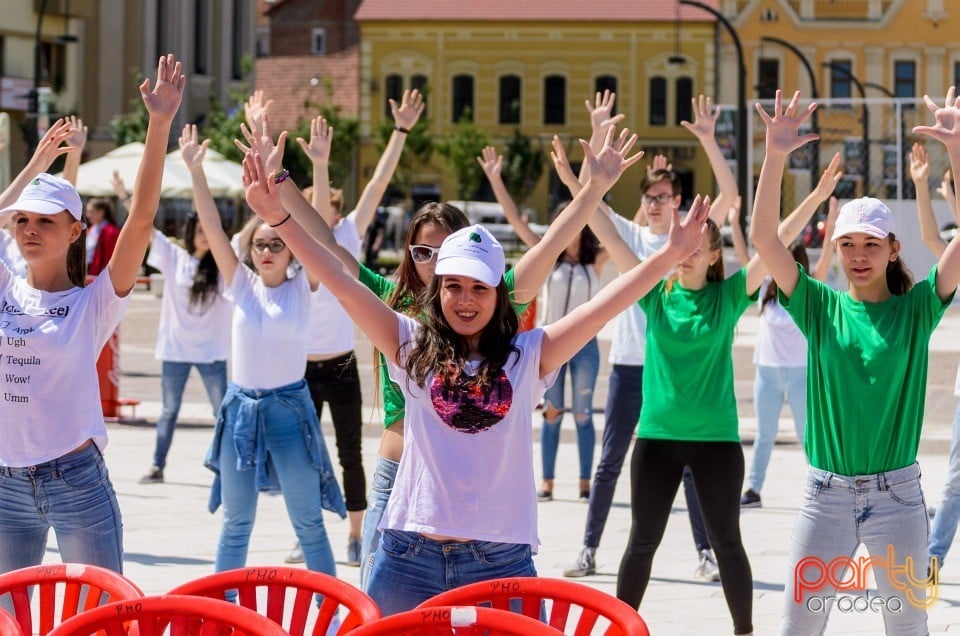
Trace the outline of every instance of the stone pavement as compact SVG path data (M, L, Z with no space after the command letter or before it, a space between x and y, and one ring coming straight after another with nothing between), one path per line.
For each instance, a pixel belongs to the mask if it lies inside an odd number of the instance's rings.
M110 424L111 443L106 455L125 520L126 573L148 593L160 593L181 582L212 571L220 517L206 512L211 474L200 465L212 433L210 411L198 377L189 382L182 419L186 425L178 428L168 462L166 484L145 486L136 483L151 462L154 440L152 425L159 411L159 363L151 358L159 303L151 294L136 292L123 325L121 394L144 400L139 410L149 425ZM742 512L742 529L754 576L754 619L757 635L778 633L789 540L800 503L804 471L803 456L792 433L792 423L785 416L763 494L765 507ZM720 585L696 581L692 576L697 561L682 496L677 501L653 569L653 577L641 610L654 634L728 634L733 632ZM952 396L954 376L960 353L960 311L953 307L935 335L932 346L927 420L921 456L924 488L931 503L937 502L946 472L950 422L956 400ZM559 465L571 467L558 473L555 501L539 504L541 548L535 563L542 576L558 577L576 559L581 543L587 505L577 502L576 450L571 429L560 448ZM280 497L263 496L251 544L249 565L279 565L293 543L293 534ZM599 573L579 581L610 593L615 591L616 573L629 530L629 486L626 470L620 482L598 557ZM757 318L749 313L740 324L735 353L737 392L743 415L741 430L744 440L753 439L750 356ZM950 559L942 575L941 598L929 613L932 633L960 633L960 566L952 567ZM827 634L879 634L883 630L880 615L869 612L844 614L834 610ZM338 576L356 584L359 570L344 565L348 523L326 514L327 527L338 563ZM373 408L368 408L363 460L368 469L373 466L380 429ZM362 339L357 339L363 379L368 379L371 359ZM602 408L608 367L604 362L595 403ZM371 382L364 382L366 404L372 405ZM329 421L323 421L329 447L334 443ZM52 539L47 559L58 560ZM595 417L598 432L603 426L602 413ZM539 469L539 446L535 447L535 462ZM744 446L748 466L752 451Z

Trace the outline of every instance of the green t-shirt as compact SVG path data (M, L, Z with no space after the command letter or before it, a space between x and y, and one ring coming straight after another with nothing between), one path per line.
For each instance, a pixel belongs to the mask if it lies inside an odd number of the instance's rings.
M924 410L929 339L950 301L942 302L936 294L936 268L906 294L877 303L860 302L817 281L798 268L801 274L796 288L789 300L780 294L780 302L808 340L807 417L804 446L811 466L845 476L871 475L912 465L916 460Z
M683 441L739 441L737 409L734 388L732 349L735 327L740 317L757 297L757 293L747 296L745 268L721 282L710 282L701 290L686 290L677 282L666 292L666 281L661 281L639 301L647 320L645 361L642 384L643 399L637 436L641 438Z
M384 418L384 427L387 428L404 417L405 399L399 386L389 378L385 359L382 353L378 353L377 370L383 398ZM385 301L389 301L397 285L394 281L388 279L359 263L359 271L358 280ZM514 277L514 269L509 269L503 277L508 290L512 294L515 286ZM529 303L525 304L512 303L519 316L525 310Z

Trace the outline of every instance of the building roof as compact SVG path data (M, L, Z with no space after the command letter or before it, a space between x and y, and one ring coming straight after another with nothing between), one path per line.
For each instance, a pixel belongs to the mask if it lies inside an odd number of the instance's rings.
M257 58L255 64L255 89L263 90L266 98L274 100L271 110L271 127L276 130L291 129L297 126L299 122L317 115L316 110L308 107L308 103L321 104L331 103L341 108L344 114L357 115L359 111L359 46L354 46L339 53L325 56L310 55L300 56L276 56ZM328 97L328 85L332 91Z
M598 22L673 21L677 16L677 0L527 0L520 2L513 0L420 0L413 2L399 2L395 0L363 0L354 17L358 21L388 20L393 21L536 21L541 22L594 21ZM694 7L681 6L679 18L683 21L715 21L714 17L707 12ZM716 9L719 0L700 0Z

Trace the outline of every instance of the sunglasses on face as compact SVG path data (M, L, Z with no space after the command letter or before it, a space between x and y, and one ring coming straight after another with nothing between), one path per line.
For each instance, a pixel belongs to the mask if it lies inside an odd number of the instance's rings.
M254 252L261 253L269 249L270 252L276 254L282 252L286 246L282 239L276 238L269 241L259 240L253 241L252 248Z
M410 245L409 248L410 255L414 262L419 263L426 263L432 261L436 256L440 248L438 248L427 245Z
M659 205L666 205L673 199L673 195L665 193L655 196L644 194L642 197L644 202L648 205L658 204Z

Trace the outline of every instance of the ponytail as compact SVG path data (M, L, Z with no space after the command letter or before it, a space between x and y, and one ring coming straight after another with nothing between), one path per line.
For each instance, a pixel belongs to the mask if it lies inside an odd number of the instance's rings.
M913 277L911 273L904 263L899 253L896 260L889 263L886 269L886 280L889 291L894 295L904 295L913 287L914 283ZM892 244L896 239L893 233L889 233L888 238Z
M86 256L86 229L84 228L77 239L69 245L66 260L68 277L73 285L81 288L85 286L87 269Z

